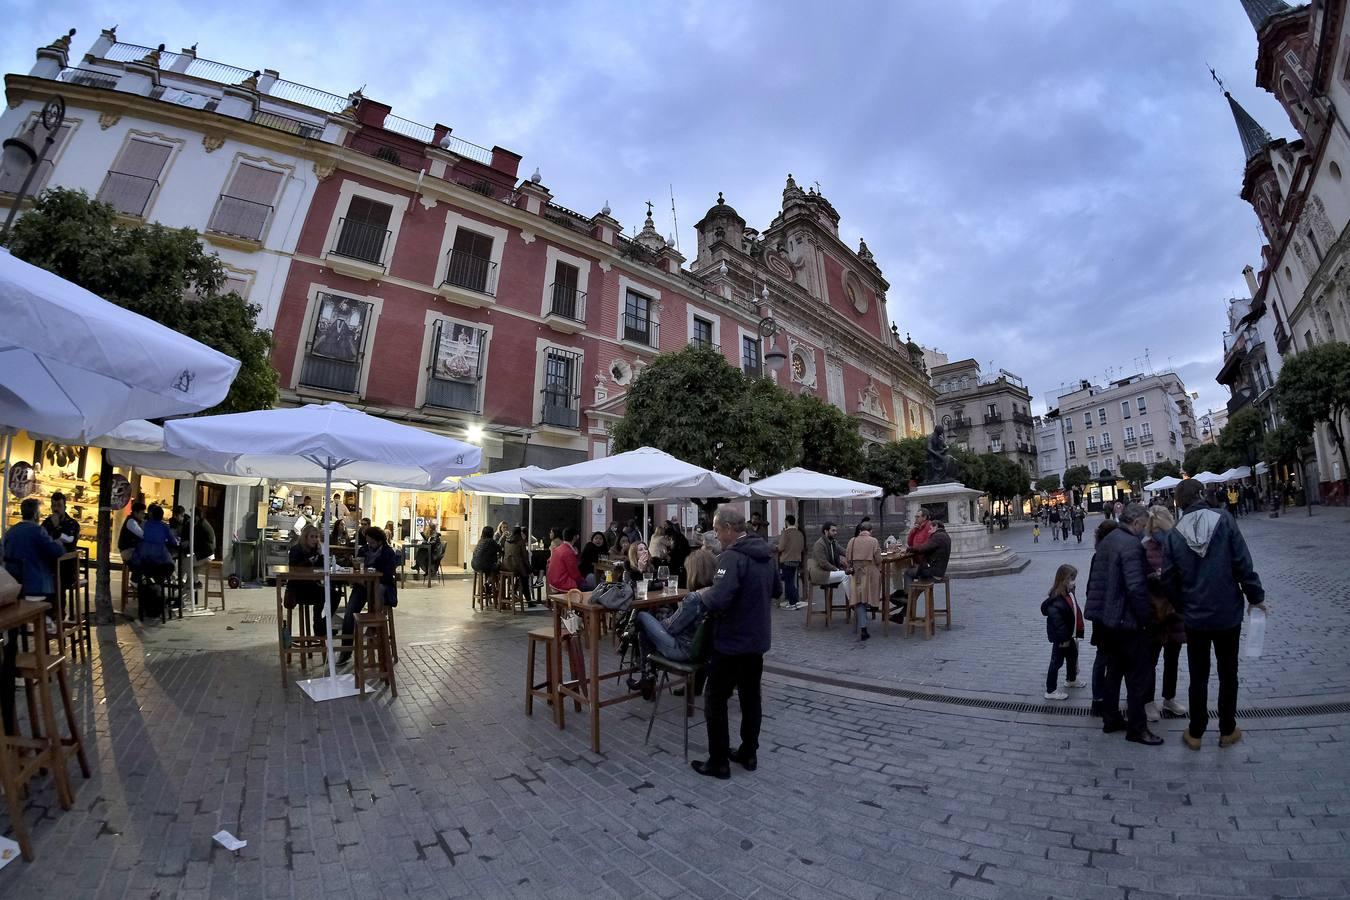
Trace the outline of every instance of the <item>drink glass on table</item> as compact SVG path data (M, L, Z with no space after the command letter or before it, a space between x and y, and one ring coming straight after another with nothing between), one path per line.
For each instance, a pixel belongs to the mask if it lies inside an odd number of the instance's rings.
M657 570L657 579L661 581L663 585L663 595L668 595L672 592L670 582L670 572L669 567L665 565L660 565Z

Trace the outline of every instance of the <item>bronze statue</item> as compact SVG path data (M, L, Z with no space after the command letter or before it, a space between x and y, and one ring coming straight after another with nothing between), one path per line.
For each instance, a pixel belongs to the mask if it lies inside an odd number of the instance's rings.
M939 484L959 481L956 461L949 452L944 436L944 427L940 423L935 426L928 440L926 452L926 462L924 484Z

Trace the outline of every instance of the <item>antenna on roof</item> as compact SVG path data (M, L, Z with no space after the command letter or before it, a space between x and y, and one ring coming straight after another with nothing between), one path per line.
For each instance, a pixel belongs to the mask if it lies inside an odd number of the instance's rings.
M671 200L672 220L674 229L675 249L679 253L679 234L675 200L673 189L673 182L669 185Z

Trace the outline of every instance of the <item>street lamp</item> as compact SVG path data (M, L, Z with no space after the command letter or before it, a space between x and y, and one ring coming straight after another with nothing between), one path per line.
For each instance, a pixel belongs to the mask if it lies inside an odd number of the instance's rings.
M6 243L13 222L23 201L26 197L39 167L54 143L65 116L65 102L59 95L47 101L40 113L21 135L3 141L3 153L0 157L0 166L6 172L17 173L28 169L21 187L15 196L3 227L0 231L0 244ZM37 138L37 130L39 123L45 129L46 135L39 152L34 146Z
M757 311L762 314L757 329L760 336L768 340L768 345L763 354L765 364L772 372L779 372L783 367L787 358L786 353L777 346L775 338L778 333L784 329L777 323L768 307L769 293L766 285L762 291L759 299L754 300Z

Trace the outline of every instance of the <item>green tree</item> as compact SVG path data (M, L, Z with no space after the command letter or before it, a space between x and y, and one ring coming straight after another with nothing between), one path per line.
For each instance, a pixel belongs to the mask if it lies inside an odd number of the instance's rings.
M1027 492L1030 484L1030 477L1024 465L1000 454L989 453L982 456L982 461L986 475L984 489L994 501L1002 501L1005 506L1014 498Z
M926 451L926 439L917 436L894 441L871 445L864 457L861 477L864 482L882 487L883 493L880 502L879 522L883 531L885 523L884 517L887 498L909 492L909 482L920 480L923 474Z
M217 256L205 250L195 230L172 229L156 224L137 226L118 224L112 206L91 200L83 191L54 189L43 192L10 233L9 247L14 256L51 271L105 299L180 332L241 361L241 367L224 401L210 412L238 412L271 407L277 400L278 377L269 359L272 342L270 333L257 327L258 306L249 304L235 292L221 293L226 283L224 267ZM112 467L104 454L100 482L97 536L98 558L95 593L98 622L112 621L110 582L111 526L110 493Z
M1040 477L1036 482L1036 490L1048 493L1060 490L1061 479L1058 473Z
M1181 478L1181 469L1175 461L1170 459L1167 459L1156 462L1151 469L1151 478L1156 481L1167 476Z
M1318 423L1326 423L1342 461L1342 471L1350 470L1350 458L1347 458L1345 436L1341 423L1350 410L1350 345L1342 341L1335 341L1310 348L1286 360L1277 379L1275 395L1281 416L1303 434L1312 435Z
M978 490L982 493L988 493L989 477L988 469L985 458L971 451L953 445L949 451L958 464L960 481L966 487Z
M815 471L847 478L855 478L861 473L863 464L862 439L857 420L812 394L800 394L796 399L801 425L800 445L802 466Z
M1063 482L1066 489L1071 491L1075 490L1082 492L1093 479L1090 469L1086 465L1070 466L1064 474Z
M1231 416L1219 436L1219 445L1227 456L1227 461L1234 466L1246 466L1254 468L1260 459L1266 429L1263 417L1256 407L1246 406Z
M1148 469L1144 464L1137 462L1127 462L1120 464L1120 476L1138 489L1142 493L1143 484L1148 479Z
M1289 422L1284 422L1265 434L1262 450L1263 458L1274 474L1281 465L1287 465L1296 469L1301 466L1304 448L1307 442L1308 435Z
M1183 467L1188 476L1192 477L1206 471L1210 471L1218 474L1230 467L1227 464L1227 455L1222 448L1215 444L1200 444L1186 452Z

